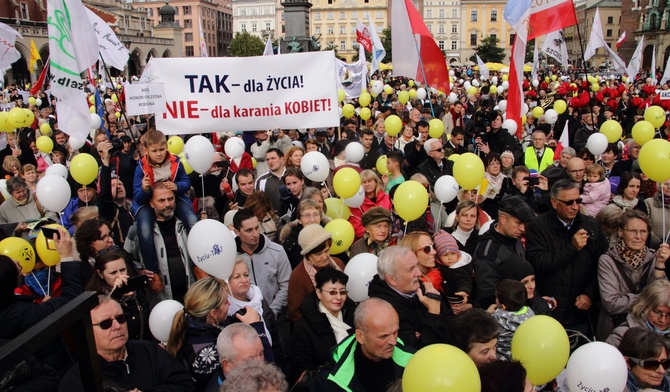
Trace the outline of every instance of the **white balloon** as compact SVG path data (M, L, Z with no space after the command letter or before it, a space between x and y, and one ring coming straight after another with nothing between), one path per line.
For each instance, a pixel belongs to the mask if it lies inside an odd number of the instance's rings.
M449 102L453 104L454 103L458 100L458 98L457 94L452 92L450 94L448 98Z
M499 105L495 105L497 106L494 106L493 110L498 111L500 110Z
M236 244L231 232L222 222L212 219L204 219L196 223L192 228L189 234L187 242L188 252L194 264L205 272L219 279L229 279L233 269L236 253L232 250L236 249Z
M507 111L506 110L507 101L505 100L501 100L500 102L499 100L498 106L501 112Z
M39 97L38 99L37 97L35 105L39 107L40 106L42 105L42 101Z
M149 326L152 334L159 342L167 342L168 340L174 318L177 313L185 307L182 304L175 300L168 299L160 302L152 309L149 319Z
M501 86L505 89L507 89L509 86L509 82L507 81L503 81L502 85Z
M535 78L532 82L532 84L534 87L538 87L539 83L540 82L536 79Z
M312 181L320 183L327 179L330 169L328 160L325 155L318 151L311 151L304 155L301 161L301 170L306 177Z
M346 162L358 163L361 159L362 160L365 154L364 146L358 142L351 142L346 146L345 151Z
M4 179L0 179L0 193L3 196L5 200L9 200L11 196L10 197L10 193L7 190L6 184L6 180Z
M188 163L197 173L202 174L211 168L214 158L215 151L213 146L208 139L201 135L197 135L190 138L186 143L184 147L184 151L185 157Z
M352 208L358 208L363 204L365 197L365 193L362 186L361 186L356 194L350 198L344 199L344 203L348 206Z
M374 80L371 85L373 93L377 94L377 95L381 93L384 89L384 84L380 81L378 80Z
M427 94L426 90L423 88L419 88L417 89L416 98L422 100L426 98Z
M305 149L305 148L304 144L300 141L297 140L292 142L293 145L299 147L303 149Z
M527 104L525 103L523 103L522 106L522 110L521 114L524 115L522 114L527 114L529 112L529 108Z
M453 77L455 74L454 70L449 70L449 76Z
M558 113L553 109L548 109L544 114L544 118L546 123L553 125L557 122L558 118Z
M497 84L498 80L498 77L497 76L493 76L491 79L492 84L495 84L493 85Z
M65 179L69 178L68 177L68 170L64 165L60 164L52 164L46 169L45 174L46 175L57 175Z
M503 121L502 126L503 129L507 129L510 135L515 136L517 131L518 127L517 123L513 120L511 119L507 119Z
M566 369L567 380L568 386L571 391L622 391L626 386L628 371L626 361L618 349L611 345L603 342L592 342L584 345L575 350L569 359Z
M246 147L242 138L236 137L232 137L227 140L224 146L224 150L227 156L233 159L241 158L245 151Z
M90 113L91 123L91 127L95 129L97 129L101 127L101 117L96 113Z
M460 80L459 78L459 84L461 84L461 86L464 82L465 81L461 78Z
M468 81L466 81L463 86L464 89L467 90L472 86L470 82Z
M602 154L607 148L608 142L607 137L603 134L598 132L589 136L587 140L586 146L589 151L596 156Z
M68 143L73 150L78 150L84 146L85 142L84 140L79 140L78 138L70 136L68 140Z
M491 219L480 226L479 235L482 235L488 231L493 222L493 220Z
M370 253L362 253L353 257L346 266L344 272L349 278L347 285L348 294L351 299L356 302L361 302L368 299L368 287L370 282L377 273L377 256Z
M436 197L440 202L445 203L451 202L457 195L459 190L459 186L457 182L453 176L447 175L443 175L435 182L434 191Z
M472 86L478 87L480 86L480 82L479 81L475 79L475 80L472 81Z
M70 200L71 191L70 186L65 178L58 175L47 175L38 181L36 189L36 194L40 203L46 210L59 213L67 206Z

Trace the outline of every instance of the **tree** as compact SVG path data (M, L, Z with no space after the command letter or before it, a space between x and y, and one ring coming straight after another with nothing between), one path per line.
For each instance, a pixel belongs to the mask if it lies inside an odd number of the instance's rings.
M529 40L526 47L525 60L526 63L535 61L534 60L535 39L530 39L532 40Z
M392 38L392 34L391 27L388 27L382 31L380 39L383 46L386 52L384 59L382 61L385 63L392 63L392 44L391 42Z
M234 38L230 42L229 46L230 48L229 52L231 57L242 57L259 56L263 54L265 46L265 44L262 39L245 31L241 33L236 33Z
M476 52L479 57L485 62L495 62L499 63L504 61L505 58L504 49L498 47L499 40L494 36L489 36L482 39L480 45L476 47Z
M365 51L364 50L366 61L371 62L372 60L372 53ZM357 62L359 59L359 54L358 47L354 47L357 51L355 55L353 56L352 60L353 62Z

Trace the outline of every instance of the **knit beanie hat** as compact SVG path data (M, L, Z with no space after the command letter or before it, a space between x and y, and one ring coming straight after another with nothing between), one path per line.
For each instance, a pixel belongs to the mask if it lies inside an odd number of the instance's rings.
M523 258L517 255L512 255L507 258L503 260L500 269L500 275L501 279L510 279L520 281L526 277L530 275L535 275L534 270L531 264Z
M457 242L453 236L442 229L441 231L434 235L434 247L436 251L436 257L440 258L447 253L452 252L460 253Z

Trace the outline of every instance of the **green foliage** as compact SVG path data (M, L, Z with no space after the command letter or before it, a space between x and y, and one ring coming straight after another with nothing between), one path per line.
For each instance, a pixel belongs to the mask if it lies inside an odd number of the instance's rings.
M230 50L229 52L231 57L242 57L259 56L263 54L265 46L265 44L262 39L247 32L238 32L230 42Z
M388 27L382 31L380 38L382 44L386 52L386 54L383 60L382 59L383 63L392 63L392 42L391 44L392 34L391 27Z
M492 36L487 37L482 39L480 45L476 47L476 52L479 57L485 62L493 62L500 63L504 61L505 59L504 49L498 47L498 43L500 42L497 38Z

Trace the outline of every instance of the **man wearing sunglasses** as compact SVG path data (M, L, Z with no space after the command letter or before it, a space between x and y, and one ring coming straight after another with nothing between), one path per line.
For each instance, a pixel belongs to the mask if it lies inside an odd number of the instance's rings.
M429 158L422 162L418 167L418 172L424 175L428 180L431 187L433 187L438 178L444 175L453 175L453 168L454 162L445 158L445 154L441 139L433 139L435 138L427 140L424 144L424 148Z
M593 336L590 313L593 303L598 300L597 266L599 258L607 248L607 243L599 226L594 219L579 212L581 201L578 184L570 180L560 180L553 185L550 191L552 210L537 217L529 226L527 231L526 246L527 259L533 265L536 274L537 286L547 295L555 298L558 304L552 315L566 328L579 331L589 337Z
M100 360L103 382L113 384L127 391L164 390L189 392L193 390L195 385L188 370L178 361L163 349L152 342L143 340L129 341L128 336L127 319L119 303L107 296L99 296L99 305L91 311L91 319L96 348ZM64 376L59 387L59 391L83 391L79 365L74 365Z

